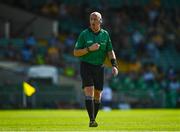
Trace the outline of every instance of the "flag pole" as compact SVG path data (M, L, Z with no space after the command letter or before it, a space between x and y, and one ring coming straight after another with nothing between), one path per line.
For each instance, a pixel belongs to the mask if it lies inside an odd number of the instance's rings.
M24 92L24 88L23 91L23 107L26 108L27 106L27 98Z
M36 89L32 86L29 84L25 82L23 82L23 107L26 108L27 106L27 96L32 96L36 91Z

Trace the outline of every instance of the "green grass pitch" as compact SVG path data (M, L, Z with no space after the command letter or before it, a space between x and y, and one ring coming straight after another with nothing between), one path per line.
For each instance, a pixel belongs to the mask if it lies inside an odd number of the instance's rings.
M162 109L156 110L146 109L144 110L115 110L108 112L100 111L97 118L97 121L99 125L97 128L88 128L88 118L87 114L85 110L0 110L0 131L123 131L161 131L180 131L180 110L170 110Z

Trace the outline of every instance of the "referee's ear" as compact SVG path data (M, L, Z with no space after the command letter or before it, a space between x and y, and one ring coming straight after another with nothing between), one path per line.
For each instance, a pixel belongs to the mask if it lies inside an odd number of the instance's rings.
M103 22L102 18L100 18L100 24L104 23Z

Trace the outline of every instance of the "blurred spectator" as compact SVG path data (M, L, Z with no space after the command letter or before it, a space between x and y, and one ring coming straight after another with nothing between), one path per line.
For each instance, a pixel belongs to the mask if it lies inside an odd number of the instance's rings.
M176 72L174 68L172 67L174 66L170 66L169 70L168 68L167 79L172 80L176 78Z
M151 26L155 26L157 23L158 18L160 13L159 12L157 8L155 7L151 7L151 8L148 12L148 17L149 25Z
M31 47L35 47L37 45L37 41L33 33L31 33L26 37L25 42L25 44Z
M21 50L21 57L23 62L29 63L33 62L33 52L31 47L30 49L30 47L26 45L27 46L23 46L25 47Z
M143 78L149 88L153 87L155 78L155 74L154 74L149 66L149 65L145 67L145 70L143 74Z
M154 34L152 38L152 43L153 41L155 45L156 43L156 46L159 48L157 49L162 49L164 46L164 40L162 34L158 33L157 33L155 34Z
M37 54L36 59L36 63L39 65L45 64L45 60L43 55L39 54Z
M67 17L68 16L67 7L63 2L61 5L60 3L59 12L59 17L63 19Z
M42 13L48 15L57 16L58 14L59 9L58 4L55 0L48 0L46 4L44 4L41 10Z
M150 58L156 59L160 59L159 58L160 54L159 56L159 51L156 46L155 43L154 44L151 40L148 44L147 42L146 48L147 54Z
M9 58L7 59L16 60L18 57L18 52L16 48L11 44L13 43L9 43L5 50L5 57Z
M48 45L50 46L54 46L58 47L59 43L59 41L57 37L53 34L52 34L48 41Z
M47 58L46 59L49 64L55 65L59 65L61 63L59 62L63 60L59 58L61 57L60 54L59 49L55 46L50 46L48 49L47 54Z
M169 93L170 107L172 108L176 108L177 106L178 97L178 93L180 90L180 84L178 80L176 79L174 79L170 81L169 86Z
M68 77L76 77L77 73L76 75L75 66L72 62L71 64L66 65L64 70L64 74Z
M66 53L70 53L71 54L73 47L75 43L75 39L74 36L75 38L74 34L71 33L69 36L68 35L65 41L65 51Z
M112 108L112 93L113 95L112 90L108 85L109 84L105 84L103 89L102 96L102 103L103 107L102 105L103 110L111 110Z
M132 72L139 73L141 69L141 64L140 60L138 60L137 58L131 62L129 66L129 71Z
M139 50L144 40L144 36L143 35L140 31L136 29L133 33L132 36L132 41L133 47L137 50Z

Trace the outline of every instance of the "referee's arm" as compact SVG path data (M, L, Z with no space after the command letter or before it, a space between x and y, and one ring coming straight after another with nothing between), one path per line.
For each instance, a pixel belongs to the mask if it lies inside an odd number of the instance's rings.
M88 53L89 52L87 48L82 48L84 49L74 49L74 56L79 57L84 55Z
M113 68L114 67L118 69L118 66L115 54L114 50L110 50L112 51L108 51L108 57L111 62Z
M115 59L116 61L116 57L115 54L113 50L112 50L108 52L108 57L111 61L111 59Z
M76 49L75 47L74 52L74 56L79 57L84 55L90 52L98 50L100 46L98 43L94 43L94 44L89 47L88 47L81 49Z
M118 67L116 58L115 54L113 50L112 50L108 52L108 56L111 61L112 67L112 74L115 76L119 75L118 74Z

